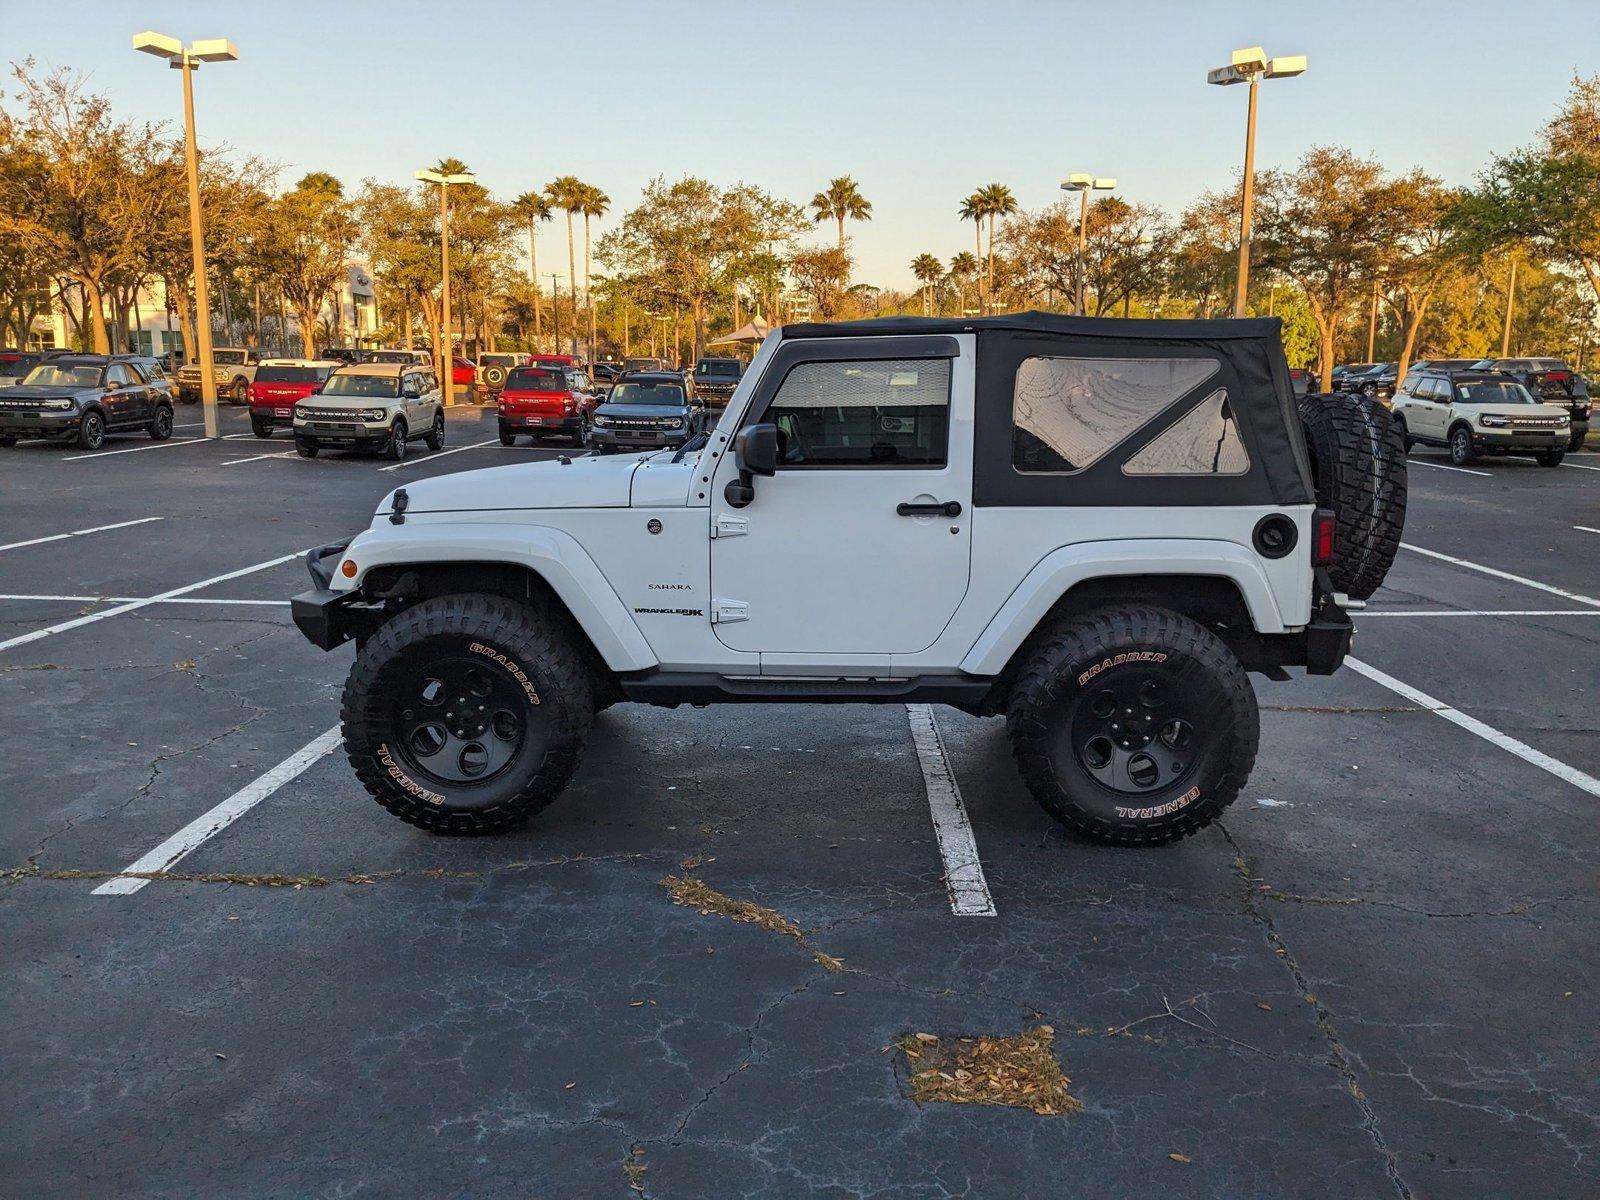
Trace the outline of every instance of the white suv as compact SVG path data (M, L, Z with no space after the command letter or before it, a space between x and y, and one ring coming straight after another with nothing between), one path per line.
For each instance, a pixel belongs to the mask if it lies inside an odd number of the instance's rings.
M294 405L293 429L296 451L303 457L314 458L322 448L376 450L395 460L404 459L409 441L423 438L431 450L443 449L445 432L443 395L431 369L407 364L372 363L341 367L330 375L318 391Z
M1540 403L1521 383L1499 372L1423 369L1409 372L1402 387L1395 393L1391 406L1408 450L1417 443L1448 448L1453 463L1465 466L1481 455L1532 455L1541 466L1554 467L1562 463L1570 433L1570 417L1565 406Z

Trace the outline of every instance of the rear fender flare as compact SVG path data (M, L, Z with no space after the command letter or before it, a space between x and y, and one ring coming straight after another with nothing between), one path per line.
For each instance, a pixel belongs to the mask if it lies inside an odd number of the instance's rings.
M423 522L414 518L399 526L385 522L358 535L345 550L343 557L356 563L359 573L351 579L336 570L332 587L343 592L356 588L372 568L402 565L432 565L454 563L503 563L526 568L542 578L563 602L612 671L638 671L659 666L659 660L607 578L579 543L564 531L546 526L461 522Z
M1212 576L1231 580L1239 590L1257 633L1282 633L1287 629L1268 578L1252 551L1233 542L1205 539L1156 539L1081 543L1059 548L1041 559L1007 599L962 660L961 670L976 675L999 675L1018 648L1065 593L1078 584L1095 579L1122 576Z

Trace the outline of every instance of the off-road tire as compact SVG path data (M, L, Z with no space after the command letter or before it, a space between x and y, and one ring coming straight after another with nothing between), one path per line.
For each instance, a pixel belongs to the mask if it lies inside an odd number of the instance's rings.
M1565 455L1565 451L1558 450L1538 452L1535 457L1538 466L1552 468L1561 466Z
M258 438L270 438L273 430L273 423L256 418L251 418L251 428L254 435Z
M1400 547L1407 501L1407 470L1405 438L1386 407L1356 395L1338 393L1305 397L1300 404L1300 413L1311 458L1318 506L1335 512L1335 554L1328 571L1335 589L1361 601L1371 596L1382 583Z
M1063 825L1095 841L1118 846L1156 846L1190 836L1216 819L1237 796L1249 776L1259 744L1259 716L1254 692L1239 659L1212 633L1188 618L1165 609L1132 605L1092 611L1045 631L1028 650L1006 705L1007 729L1023 780L1043 809ZM1207 713L1202 725L1191 724L1192 762L1176 777L1142 793L1115 790L1092 775L1075 741L1078 720L1106 695L1118 690L1120 680L1131 687L1137 680L1167 680L1174 689L1193 689L1193 711Z
M397 462L402 460L406 457L408 437L408 429L403 419L396 419L391 427L389 437L384 448L384 454L389 460Z
M494 394L501 390L507 378L509 371L506 366L498 364L492 364L481 369L481 379L486 389L490 394Z
M104 444L106 436L104 418L99 412L91 411L84 414L80 422L76 440L79 448L91 451L99 450Z
M320 448L318 444L295 438L295 447L297 454L301 457L311 459L317 457Z
M563 790L579 764L594 714L594 690L582 655L558 622L542 610L506 598L479 594L455 594L430 599L400 612L383 625L360 649L344 689L341 716L346 753L364 787L386 810L415 826L440 834L486 834L509 830L548 806ZM523 701L523 738L508 763L481 782L446 783L418 768L396 741L411 686L430 665L465 653L474 655L485 672L496 672L516 684ZM531 687L538 703L525 695ZM522 672L523 681L505 663Z
M158 405L148 429L151 438L156 441L166 441L172 436L173 428L173 412L170 406L163 403Z
M427 445L430 450L436 452L442 450L445 444L445 424L442 412L436 414L430 430L425 439Z
M1458 466L1467 466L1476 461L1477 454L1472 442L1471 432L1464 426L1459 426L1451 432L1449 439L1449 450L1452 463Z

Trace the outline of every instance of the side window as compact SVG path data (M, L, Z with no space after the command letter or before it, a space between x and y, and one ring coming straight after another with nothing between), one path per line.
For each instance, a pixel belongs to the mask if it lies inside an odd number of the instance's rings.
M125 387L133 385L136 380L125 364L119 363L113 363L106 369L106 380L108 384L112 383Z
M147 384L151 382L155 372L146 364L139 362L128 362L127 367L134 382Z
M1126 462L1121 469L1127 475L1239 475L1248 472L1250 463L1226 389L1218 389Z
M1449 397L1449 391L1448 384L1444 379L1433 378L1424 382L1420 395L1422 399L1437 402L1446 402Z
M810 362L799 364L789 372L763 417L778 426L780 467L871 467L940 466L946 463L950 402L951 365L948 359L911 359Z
M1032 357L1022 361L1016 374L1013 397L1012 469L1024 474L1062 474L1083 471L1216 373L1220 367L1215 359L1121 359Z

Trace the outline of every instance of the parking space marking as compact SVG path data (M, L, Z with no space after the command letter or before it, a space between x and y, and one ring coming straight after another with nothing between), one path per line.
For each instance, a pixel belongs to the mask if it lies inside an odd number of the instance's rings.
M1562 762L1478 720L1360 660L1347 657L1344 664L1380 685L1500 748L1600 799L1600 780Z
M1600 471L1600 467L1586 465L1566 462L1562 462L1561 466L1576 469L1595 471Z
M91 894L96 896L129 895L142 889L150 879L137 877L166 871L191 852L311 766L341 743L341 729L335 725L276 766L272 768L184 827L154 849L126 867L122 873L96 887Z
M282 452L262 454L244 458L224 461L217 465L226 466L270 459L277 459L297 457L297 451Z
M1580 525L1575 525L1572 527L1576 530L1600 534L1600 528L1596 528ZM1 550L5 547L0 547Z
M1600 616L1600 609L1581 609L1577 610L1412 610L1408 611L1390 610L1365 610L1355 614L1357 620L1369 617L1499 617Z
M102 450L83 454L67 456L59 460L65 462L80 461L156 449L177 447L208 442L209 438L194 438L176 439L116 450Z
M105 525L1 545L0 551L5 551L78 537L96 533L125 528L151 522L163 520L161 516L154 516Z
M1469 474L1487 477L1493 477L1493 473L1422 461L1415 459L1409 459L1409 465Z
M473 449L499 444L498 437L486 441L456 448L427 454L414 459L409 458L400 462L380 468L380 471L391 471L415 464L424 464L438 458Z
M194 583L151 597L132 600L103 611L82 616L0 642L0 651L25 644L154 604L170 600L204 588L277 566L300 558L306 552L302 550L287 555Z
M1600 607L1600 599L1569 591L1481 564L1424 548L1410 543L1401 542L1401 548L1498 578L1517 583L1595 607Z
M953 914L959 916L996 916L996 909L985 878L970 821L940 736L931 706L926 704L907 704L906 708L913 738L927 793L937 841L945 867L945 881Z
M286 600L211 598L207 597L184 597L178 598L40 594L0 594L0 601L42 601L115 603L136 602L150 604L206 605L289 606L291 602Z

